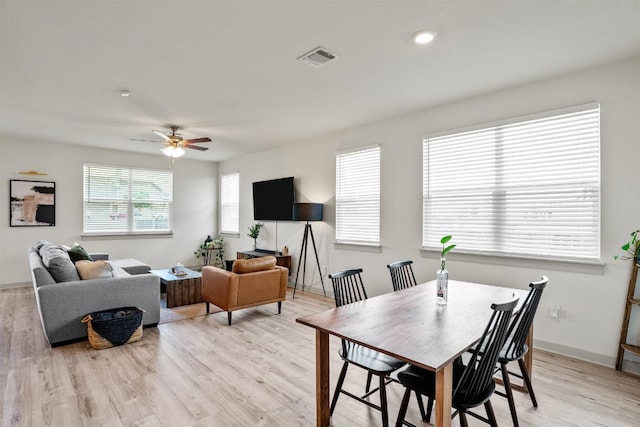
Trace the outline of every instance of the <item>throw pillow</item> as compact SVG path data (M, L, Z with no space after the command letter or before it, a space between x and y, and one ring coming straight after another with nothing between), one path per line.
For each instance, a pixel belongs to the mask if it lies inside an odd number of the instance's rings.
M86 250L81 246L80 245L76 245L67 250L71 260L74 263L81 260L87 260L91 261L93 260Z
M45 266L53 278L58 282L62 282L79 280L79 277L75 267L66 250L59 246L48 244L44 244L40 249L39 253Z
M79 274L81 279L85 280L107 278L113 278L114 276L112 265L109 261L99 260L97 261L81 260L77 261L75 265Z

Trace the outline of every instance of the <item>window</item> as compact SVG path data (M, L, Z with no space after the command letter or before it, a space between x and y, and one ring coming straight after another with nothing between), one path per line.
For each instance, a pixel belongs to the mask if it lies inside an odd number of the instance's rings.
M354 151L340 153L336 154L336 242L341 243L376 245L380 244L380 147L376 146Z
M83 204L84 214L84 224L83 229L85 233L110 233L145 234L171 231L172 185L172 173L168 171L138 169L114 166L96 165L85 165L83 174L84 192Z
M495 255L587 261L598 261L600 257L600 162L599 105L591 105L498 123L492 126L428 137L423 142L423 247L437 248L442 235L452 234L460 250Z
M220 211L221 221L221 233L239 233L239 172L232 172L221 176L221 207Z

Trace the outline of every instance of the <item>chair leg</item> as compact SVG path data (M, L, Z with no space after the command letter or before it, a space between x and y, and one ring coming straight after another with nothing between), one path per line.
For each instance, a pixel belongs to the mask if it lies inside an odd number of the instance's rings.
M493 410L492 405L490 400L487 400L484 405L486 410L488 419L491 426L492 427L496 427L498 426L494 411Z
M385 376L381 375L380 374L379 379L380 404L382 415L382 419L383 427L389 427L388 414L387 400L386 391L386 380Z
M280 301L276 304L278 304L278 314L282 314L281 313L282 302Z
M537 401L533 390L528 370L525 363L523 359L519 359L518 361L523 378L525 382L530 397L534 407L538 407Z
M396 423L396 427L402 427L408 406L409 400L411 394L411 390L407 387L403 396Z
M330 408L330 415L332 415L336 406L342 387L346 374L348 366L348 362L344 362L334 393Z
M430 418L431 418L434 400L433 398L429 397L428 400L427 404L426 419L427 422L430 422Z
M463 427L468 427L468 424L465 411L459 410L458 414L460 419L460 426Z
M425 412L424 403L423 405L422 395L417 391L415 391L415 395L418 402L420 413L422 420L428 422L426 413Z
M206 313L209 314L210 310L210 306L209 302L205 302L206 308Z
M230 327L232 320L232 313L230 310L229 312L227 312L228 320L228 324Z
M505 391L506 398L507 398L511 415L514 427L519 427L519 424L515 405L510 379L509 373L507 369L507 363L500 363L501 372Z
M368 372L366 385L365 390L366 394L367 393L370 391L370 387L372 379L372 373L370 372Z

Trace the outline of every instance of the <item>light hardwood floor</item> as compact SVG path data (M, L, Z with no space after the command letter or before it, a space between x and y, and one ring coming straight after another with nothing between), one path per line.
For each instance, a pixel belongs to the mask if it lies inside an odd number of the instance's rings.
M270 426L315 426L315 401L314 330L296 323L295 318L332 307L331 300L300 292L283 303L282 314L277 316L276 304L235 312L232 326L226 325L226 314L219 313L166 324L146 330L140 342L96 352L85 342L50 349L43 335L32 289L28 287L0 290L0 425L5 426ZM535 350L533 380L539 403L538 410L532 407L526 395L517 392L516 401L522 426L612 426L640 426L640 379L608 368ZM333 418L333 426L381 426L379 413L342 395ZM494 395L492 402L501 426L512 426L506 399ZM403 389L397 383L389 386L390 420L395 421ZM350 368L346 381L352 390L364 387L365 377L357 368ZM333 387L341 365L337 355L338 341L332 338L331 378ZM420 425L416 403L412 400L407 418ZM471 426L485 425L471 418ZM457 417L452 425L459 426Z

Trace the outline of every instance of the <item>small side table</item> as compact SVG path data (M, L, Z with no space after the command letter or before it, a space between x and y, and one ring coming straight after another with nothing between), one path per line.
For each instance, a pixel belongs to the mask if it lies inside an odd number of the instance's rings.
M186 274L181 276L172 273L171 269L150 270L150 273L160 277L161 285L166 287L166 298L167 308L198 303L202 302L202 276L200 272L195 271L185 268L184 270Z

